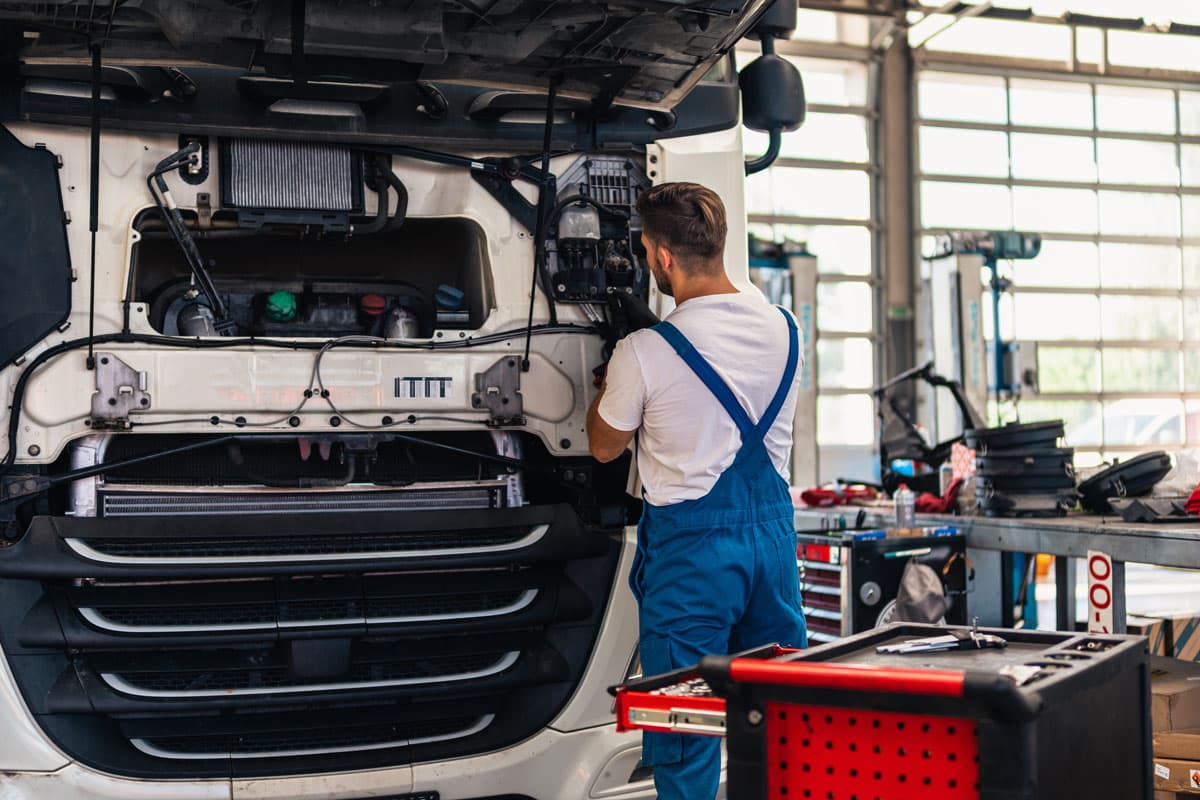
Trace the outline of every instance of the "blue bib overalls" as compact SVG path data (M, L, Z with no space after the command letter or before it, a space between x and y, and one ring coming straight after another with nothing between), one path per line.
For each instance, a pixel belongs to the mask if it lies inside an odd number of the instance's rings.
M696 664L706 654L725 654L774 642L793 647L806 647L806 630L801 608L796 559L794 512L787 486L772 463L764 441L790 391L797 367L799 344L795 321L785 311L790 339L787 365L777 392L759 422L755 425L721 378L674 326L666 322L655 326L729 413L741 434L741 448L706 496L661 507L644 503L630 584L640 608L640 658L644 675L652 675ZM721 742L717 738L645 732L642 762L653 767L659 800L713 800L719 784Z

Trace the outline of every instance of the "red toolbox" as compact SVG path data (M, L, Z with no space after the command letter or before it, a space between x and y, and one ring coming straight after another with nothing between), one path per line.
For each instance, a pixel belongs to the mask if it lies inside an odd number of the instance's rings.
M1148 654L1144 638L1034 631L980 630L1004 638L1007 647L912 654L880 654L875 648L967 629L900 623L803 652L769 648L731 656L709 656L696 668L640 679L615 689L618 728L727 736L728 764L727 786L729 800L958 800L962 798L989 800L1151 800Z

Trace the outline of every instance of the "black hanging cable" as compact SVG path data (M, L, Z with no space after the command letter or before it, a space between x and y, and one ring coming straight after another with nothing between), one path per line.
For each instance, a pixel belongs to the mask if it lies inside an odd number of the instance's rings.
M304 49L305 45L305 37L306 15L305 0L292 0L290 17L291 25L290 33L292 64L292 77L297 86L302 86L307 83L308 75Z
M537 208L538 212L534 235L534 261L530 289L530 298L525 351L521 366L523 371L528 372L530 368L530 353L533 325L533 320L538 280L543 267L545 230L547 219L548 192L550 181L550 160L556 96L561 77L557 75L551 78L548 90L547 103ZM550 297L547 291L548 303Z
M95 334L96 258L98 223L100 140L100 107L102 80L101 47L98 43L91 43L92 65L91 132L90 195L89 225L90 237L89 317L88 330L88 352L86 363L88 370L95 370L95 360L93 342Z

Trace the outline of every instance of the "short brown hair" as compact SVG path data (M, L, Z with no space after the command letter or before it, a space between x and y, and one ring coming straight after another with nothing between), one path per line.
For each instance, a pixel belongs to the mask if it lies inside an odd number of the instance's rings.
M635 206L648 238L665 245L682 260L686 267L693 258L709 262L722 259L727 231L725 207L718 195L710 189L699 184L687 182L671 182L653 186L640 196Z

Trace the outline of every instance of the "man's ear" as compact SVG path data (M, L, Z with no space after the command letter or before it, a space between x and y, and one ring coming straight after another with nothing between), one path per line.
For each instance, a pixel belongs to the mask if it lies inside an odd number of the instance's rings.
M656 248L656 253L661 270L672 270L677 266L672 252L665 245L658 245Z

